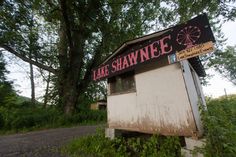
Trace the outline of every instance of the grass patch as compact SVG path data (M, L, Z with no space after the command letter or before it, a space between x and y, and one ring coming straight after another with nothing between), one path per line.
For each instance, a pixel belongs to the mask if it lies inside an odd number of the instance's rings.
M84 110L71 115L65 115L54 107L48 108L43 108L40 106L30 106L32 107L14 108L8 108L0 107L0 134L8 134L20 132L25 132L50 128L64 127L68 127L78 125L97 124L101 124L106 122L106 111L98 111Z
M177 157L181 156L180 153L180 143L178 137L163 137L155 135L149 138L145 137L146 138L124 138L120 137L113 140L106 138L105 139L104 130L99 130L95 135L83 137L73 140L69 144L62 148L62 153L67 155L71 157L148 157Z

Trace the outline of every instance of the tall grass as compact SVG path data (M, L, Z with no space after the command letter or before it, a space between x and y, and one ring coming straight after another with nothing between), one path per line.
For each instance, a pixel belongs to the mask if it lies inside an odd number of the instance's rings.
M230 95L232 96L223 97L216 99L208 100L207 105L208 110L203 112L203 119L205 130L206 145L204 149L202 150L204 154L205 157L232 157L236 156L236 95Z
M0 107L0 131L1 133L10 132L8 131L13 132L26 131L35 130L43 128L50 128L68 126L76 125L81 124L93 124L102 123L106 121L106 111L99 111L83 110L79 112L75 113L71 115L65 115L55 107L44 108L40 105L35 105L28 103L23 104L17 107L5 108L7 107Z
M76 156L85 157L141 157L180 157L180 143L178 137L166 137L154 135L154 136L147 138L148 137L124 138L120 137L110 140L104 136L104 130L100 130L95 135L83 137L72 141L66 146L62 148L62 153L72 157L78 157Z

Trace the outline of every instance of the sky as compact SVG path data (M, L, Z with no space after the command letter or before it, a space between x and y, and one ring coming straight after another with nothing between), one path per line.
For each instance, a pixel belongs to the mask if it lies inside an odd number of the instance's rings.
M29 64L25 63L19 59L15 58L6 61L8 62L7 69L11 72L7 75L8 79L13 81L15 89L17 90L20 95L28 97L31 97L31 90L29 76L27 72L29 71ZM214 97L214 98L227 94L236 94L236 87L225 78L224 78L218 73L213 70L208 70L205 72L213 76L208 80L209 84L210 85L204 86L203 87L203 91L206 96ZM227 22L223 24L223 28L222 28L226 38L228 38L227 43L227 45L233 46L236 45L236 32L235 30L236 26L236 22ZM36 78L35 80L36 86L36 97L39 98L43 96L44 94L44 90L46 86L47 85L43 84L40 78ZM38 75L37 72L36 75Z
M219 73L212 70L207 70L206 73L207 73L214 76L210 79L209 80L209 84L211 84L207 86L203 86L203 91L205 95L213 97L218 97L227 94L236 94L236 86L234 85L225 78L220 75ZM224 32L225 36L228 40L227 41L227 45L234 46L236 45L236 21L234 22L227 22L223 24L222 31ZM226 94L225 92L226 90Z

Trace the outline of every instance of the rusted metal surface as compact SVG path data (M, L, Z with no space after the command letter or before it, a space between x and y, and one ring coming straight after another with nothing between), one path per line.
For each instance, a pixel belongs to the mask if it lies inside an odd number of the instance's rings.
M156 123L147 116L143 117L144 118L139 118L139 121L135 122L124 122L126 121L114 122L110 121L109 124L109 128L113 128L125 130L135 131L147 133L156 134L168 135L187 136L195 136L197 133L197 129L195 124L193 121L193 119L192 114L189 114L188 124L184 125L185 124L177 124L179 125L173 124L168 124L164 121L166 120L160 120L160 123Z
M158 126L147 124L147 122L143 123L145 124L141 123L136 124L116 123L113 124L113 123L109 125L109 128L113 128L123 130L135 131L152 134L170 135L171 136L197 136L198 132L193 129L194 128L184 126L181 128L173 128L176 126L172 125Z
M164 135L189 136L195 136L199 133L199 128L197 127L190 102L188 96L186 89L181 67L180 64L175 64L167 66L161 68L152 70L135 75L136 87L136 92L112 96L108 96L108 122L109 128L121 129L125 130L138 131L148 133L158 133Z

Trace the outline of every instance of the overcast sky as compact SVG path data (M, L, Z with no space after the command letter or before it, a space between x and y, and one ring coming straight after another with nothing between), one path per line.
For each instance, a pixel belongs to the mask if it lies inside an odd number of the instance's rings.
M204 86L203 89L205 95L214 97L218 97L225 94L224 90L226 90L226 93L229 94L236 94L236 86L234 85L225 78L223 77L218 73L214 71L210 70L206 71L206 72L212 75L215 75L209 81L210 85L208 86ZM227 43L227 45L234 46L236 45L236 22L228 22L223 24L223 28L222 29L224 33L226 38L228 38Z

